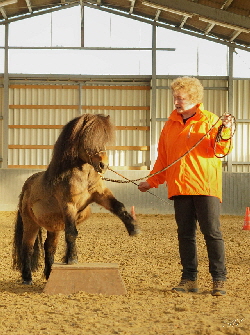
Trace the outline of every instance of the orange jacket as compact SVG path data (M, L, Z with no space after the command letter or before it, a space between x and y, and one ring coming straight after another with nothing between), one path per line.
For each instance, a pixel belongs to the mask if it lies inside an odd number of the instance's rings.
M216 154L224 155L231 150L230 140L224 140L230 137L230 128L223 128L222 133L223 139L216 143L215 148L215 138L218 132L218 128L222 123L216 115L203 109L203 104L199 104L198 109L195 115L188 119L184 125L181 115L178 114L176 110L172 112L161 133L158 145L158 156L151 174L160 171L184 155L180 160L164 171L149 178L147 180L151 187L155 187L166 182L168 187L168 197L179 195L205 195L218 197L222 202L222 164L221 159L216 157L214 153L214 146ZM193 147L209 130L215 124L215 126L199 144L186 155L184 154Z

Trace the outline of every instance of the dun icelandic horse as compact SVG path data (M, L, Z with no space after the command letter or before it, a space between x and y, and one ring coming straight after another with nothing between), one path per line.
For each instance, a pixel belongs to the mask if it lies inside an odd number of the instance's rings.
M13 267L21 272L23 284L32 284L32 272L37 270L42 246L41 233L42 228L47 229L47 236L44 245L44 259L45 263L44 274L47 280L49 277L61 231L65 231L66 250L64 262L68 264L77 263L76 239L78 234L77 225L83 222L90 214L90 204L94 202L102 206L120 218L124 224L130 236L139 234L139 229L132 215L127 212L123 204L117 200L109 189L105 187L101 176L107 168L108 158L105 151L105 147L112 139L114 128L108 116L100 115L85 114L72 120L65 125L54 146L52 158L46 171L36 173L29 177L24 184L21 192L15 226L13 249Z

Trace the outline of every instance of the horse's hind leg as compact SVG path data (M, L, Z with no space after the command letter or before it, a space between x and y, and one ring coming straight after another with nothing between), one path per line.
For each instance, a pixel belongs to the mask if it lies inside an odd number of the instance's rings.
M60 231L52 232L47 231L47 237L44 244L45 259L45 263L44 274L46 279L48 279L50 275L51 271L51 268L54 262L54 256L56 252L56 250L60 235Z

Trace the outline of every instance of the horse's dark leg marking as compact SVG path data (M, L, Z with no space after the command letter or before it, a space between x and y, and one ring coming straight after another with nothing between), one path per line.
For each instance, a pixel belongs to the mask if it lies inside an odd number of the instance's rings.
M139 229L135 222L135 221L130 213L127 212L123 203L119 202L116 198L111 198L110 201L110 211L114 214L119 217L124 224L130 236L138 235L139 233Z
M55 255L58 242L59 238L59 233L58 231L54 232L51 232L47 231L47 237L44 244L45 258L45 263L44 274L46 279L48 279L50 275L51 271L51 268L54 262L54 255Z
M131 214L126 210L124 204L120 202L116 199L111 191L107 188L106 188L104 192L100 193L95 193L93 199L94 197L94 201L108 210L118 217L120 218L120 219L124 224L130 236L134 236L139 234L140 232L139 228Z
M22 244L20 252L21 258L21 271L23 282L23 284L31 285L32 283L32 272L38 269L40 252L41 233L38 227L33 227L24 233L22 237Z
M31 267L33 251L33 247L27 245L23 245L22 248L22 268L21 270L22 274L23 284L30 285L32 284L32 280Z
M76 240L78 233L77 228L76 230L75 222L71 219L67 218L65 224L65 237L67 249L66 248L66 253L64 261L68 264L74 264L78 262L77 251L76 244Z

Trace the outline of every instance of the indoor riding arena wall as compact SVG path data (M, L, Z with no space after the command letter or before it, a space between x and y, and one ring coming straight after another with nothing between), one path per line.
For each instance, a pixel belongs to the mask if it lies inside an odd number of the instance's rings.
M167 199L167 190L164 184L157 189L150 189L150 193L143 193L139 191L134 183L117 183L116 181L123 178L111 171L107 171L104 176L115 181L105 181L106 186L115 194L119 201L123 202L128 209L134 205L137 213L148 214L171 214L174 212L173 207L173 202ZM222 214L236 215L240 215L244 216L246 207L250 206L250 173L235 173L223 172L223 200L221 210ZM0 211L13 211L17 209L18 200L23 184L28 177L40 170L20 169L0 169L0 178L1 182L0 193ZM149 171L119 171L119 173L128 179L132 180L140 178L144 178L148 175ZM92 212L97 213L101 212L106 213L105 209L96 205L92 205ZM136 181L137 184L141 181Z

